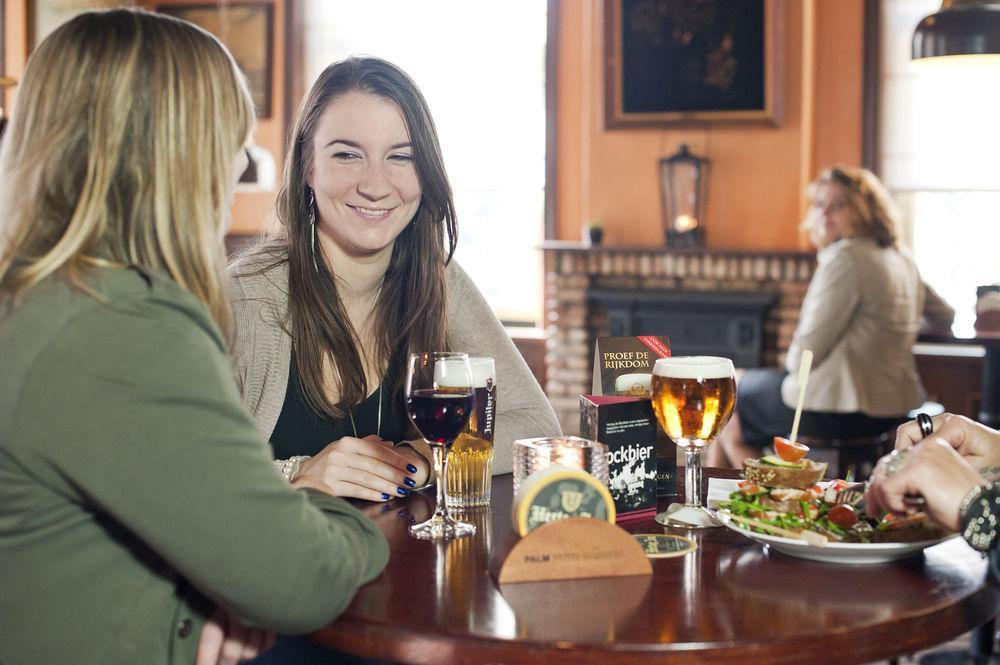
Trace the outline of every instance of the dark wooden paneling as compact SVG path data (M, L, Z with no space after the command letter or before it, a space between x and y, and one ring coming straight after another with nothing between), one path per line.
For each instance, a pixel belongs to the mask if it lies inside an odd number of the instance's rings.
M881 54L881 0L865 0L864 15L863 105L862 134L862 160L863 166L878 175L880 171L880 138L879 134Z
M526 362L539 384L544 389L546 379L545 352L545 340L541 338L529 337L519 337L513 336L512 340Z
M939 402L945 406L946 411L976 419L979 412L982 384L982 357L972 357L944 355L929 355L920 353L916 355L918 371L931 401Z

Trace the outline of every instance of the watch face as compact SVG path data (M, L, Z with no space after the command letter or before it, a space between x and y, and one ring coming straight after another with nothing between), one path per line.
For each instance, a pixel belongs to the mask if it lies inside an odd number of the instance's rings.
M993 486L971 491L962 504L971 497L967 507L963 505L964 509L960 511L963 527L962 536L970 546L981 552L988 552L998 535L998 518L993 512L994 506L1000 506L1000 492Z

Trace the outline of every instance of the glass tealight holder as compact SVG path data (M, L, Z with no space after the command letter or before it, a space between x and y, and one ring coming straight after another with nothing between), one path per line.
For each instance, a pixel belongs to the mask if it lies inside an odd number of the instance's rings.
M535 471L554 466L559 466L580 469L589 473L606 487L609 481L609 474L607 458L607 447L602 443L574 436L566 437L545 437L515 440L513 447L513 488L515 497L523 481Z

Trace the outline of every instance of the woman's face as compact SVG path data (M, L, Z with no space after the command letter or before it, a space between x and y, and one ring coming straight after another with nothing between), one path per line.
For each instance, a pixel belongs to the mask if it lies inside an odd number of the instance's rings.
M847 191L841 184L829 182L820 184L817 188L810 212L812 217L811 226L811 234L814 242L818 247L822 248L843 238L852 236L856 227L856 215L850 204Z
M358 91L351 91L331 101L321 115L313 140L313 157L307 182L315 190L318 229L347 255L360 257L374 254L391 247L396 238L415 215L421 200L421 187L416 173L410 137L402 114L397 105L386 98Z

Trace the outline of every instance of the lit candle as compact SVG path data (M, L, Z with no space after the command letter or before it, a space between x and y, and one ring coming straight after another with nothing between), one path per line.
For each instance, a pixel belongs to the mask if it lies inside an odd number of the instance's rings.
M559 441L555 447L555 451L557 464L573 468L590 471L585 466L584 456L582 448L567 441Z
M691 216L682 214L676 217L674 225L676 230L680 232L686 232L698 227L698 220Z
M559 438L539 437L514 441L514 479L515 495L519 490L521 482L534 472L556 466L561 466L583 470L598 478L602 483L607 484L607 465L605 460L606 448L603 444L577 437L565 437Z

